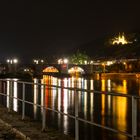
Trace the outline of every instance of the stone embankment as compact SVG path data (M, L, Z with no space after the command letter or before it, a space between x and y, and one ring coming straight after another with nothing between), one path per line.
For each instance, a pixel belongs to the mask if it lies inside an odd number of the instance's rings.
M25 121L21 120L21 116L14 112L7 112L9 111L5 108L1 106L0 107L0 140L74 140L74 139L67 136L61 134L57 131L56 130L47 128L43 133L41 130L41 124L37 122L30 120L32 119L26 118L25 117Z

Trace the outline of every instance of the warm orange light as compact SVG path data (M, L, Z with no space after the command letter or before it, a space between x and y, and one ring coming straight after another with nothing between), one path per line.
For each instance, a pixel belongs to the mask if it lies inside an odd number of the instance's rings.
M81 68L76 66L74 67L73 67L68 70L68 73L72 74L79 73L83 74L84 72L85 71Z
M124 32L121 36L119 33L119 36L114 38L112 43L113 45L116 44L123 44L121 45L127 44L132 42L127 41L124 35Z
M54 67L48 67L44 69L43 72L60 72Z

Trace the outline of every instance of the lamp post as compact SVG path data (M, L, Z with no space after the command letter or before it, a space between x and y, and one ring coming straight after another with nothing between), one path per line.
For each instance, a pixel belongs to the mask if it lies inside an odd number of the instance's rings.
M68 59L65 58L64 60L64 64L66 64L66 73L68 73Z
M62 58L64 59L58 59L58 64L62 65L61 66L61 68L64 73L68 73L68 64L69 60L66 58Z
M18 59L14 58L15 59L7 59L6 61L8 64L9 72L14 72L12 71L16 72L17 68ZM14 66L14 71L13 69Z

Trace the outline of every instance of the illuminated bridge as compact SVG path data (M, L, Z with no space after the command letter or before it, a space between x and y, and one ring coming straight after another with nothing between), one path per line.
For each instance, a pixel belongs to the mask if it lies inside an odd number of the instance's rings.
M91 64L84 65L68 64L28 64L24 65L17 65L16 70L16 71L20 72L18 71L30 72L36 75L41 75L51 73L66 74L73 74L77 73L82 74L91 74L96 71L97 71L97 70L99 66ZM15 71L15 67L11 68L9 68L10 73L11 72Z
M95 70L96 72L97 66L91 65L92 64L87 65L83 65L67 64L46 64L44 65L34 65L35 72L37 72L39 74L43 73L41 74L53 73L51 72L55 73L68 74L78 73L85 74L92 74Z

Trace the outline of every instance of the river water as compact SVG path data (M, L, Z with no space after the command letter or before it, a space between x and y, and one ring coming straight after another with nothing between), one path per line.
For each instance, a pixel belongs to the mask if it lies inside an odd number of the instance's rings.
M79 117L106 126L122 131L126 132L131 133L132 112L131 105L131 98L113 96L109 95L107 96L103 94L99 94L92 92L88 92L80 91L76 93L72 90L70 90L63 88L54 88L56 87L50 88L46 87L45 89L36 85L26 85L26 92L25 99L35 103L42 104L43 101L41 93L45 90L45 106L54 109L67 113L74 115L75 111L75 94L78 94L78 103ZM82 89L94 90L104 92L104 91L109 92L126 94L135 95L140 95L140 79L124 77L122 78L117 77L109 78L111 77L99 78L100 77L92 78L94 77L88 78L78 77L62 78L58 78L50 76L43 76L43 80L34 79L34 83L44 83L48 85L53 85L65 87L79 88ZM129 138L125 136L108 131L88 124L87 123L79 122L79 140L129 140ZM47 111L46 116L47 120L46 122L47 126L54 128L70 136L74 137L75 133L74 125L75 127L75 121L69 117L58 114L51 111ZM26 104L26 114L32 117L37 120L41 121L41 111L39 107ZM18 84L15 81L13 85L14 86L13 91L15 97L21 98L22 85ZM21 108L22 106L20 102L14 99L13 104L13 110L21 112ZM139 114L140 110L140 105L138 100L138 109L137 122L138 120L137 126L138 134L139 136L140 116ZM1 91L9 91L8 87L1 83L0 88L1 86ZM0 101L8 107L8 103L5 99L1 97ZM5 87L6 89L2 88Z

